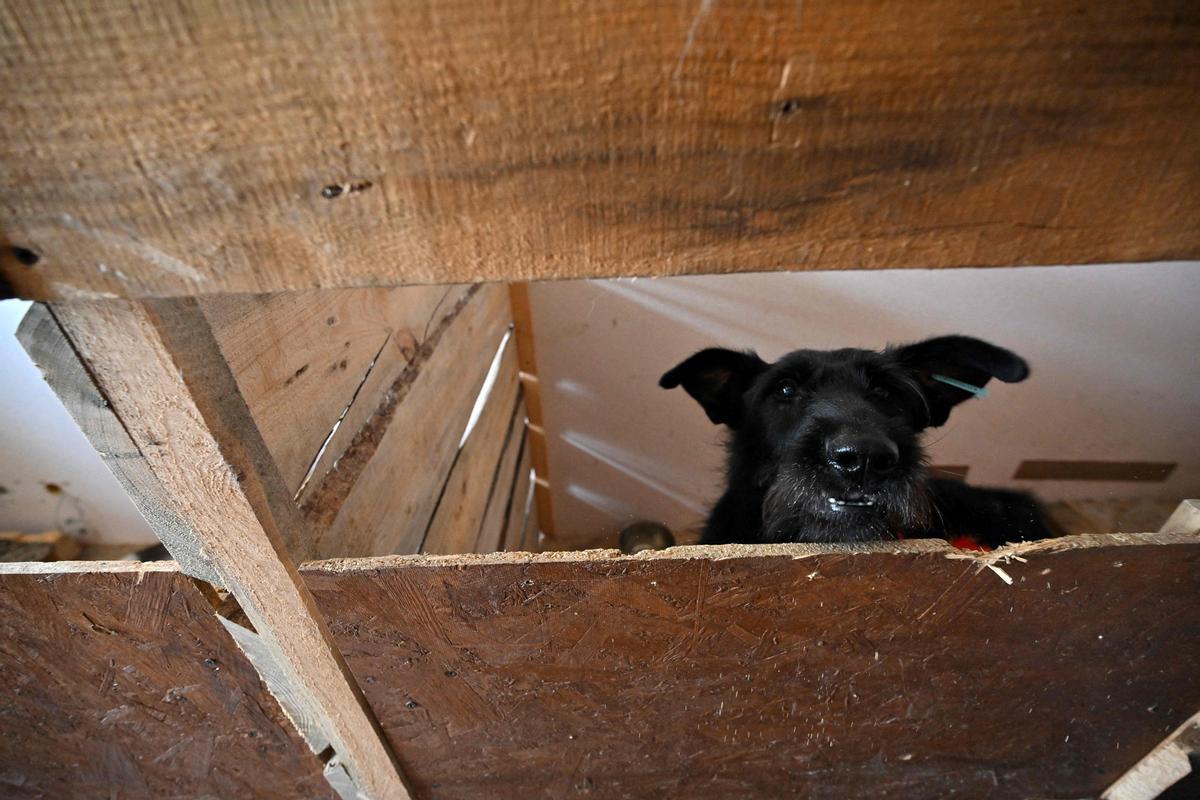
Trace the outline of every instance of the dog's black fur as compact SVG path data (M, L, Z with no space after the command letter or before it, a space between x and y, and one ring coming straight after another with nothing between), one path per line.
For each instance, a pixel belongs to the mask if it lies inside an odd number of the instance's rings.
M753 353L707 348L662 375L660 386L670 389L680 385L701 405L713 423L729 426L728 487L706 521L703 543L842 542L904 537L971 538L986 546L1053 535L1035 498L1020 492L973 488L957 482L927 479L920 432L945 423L953 407L974 394L933 379L935 374L982 388L991 378L1018 383L1030 374L1026 362L1012 352L972 337L946 336L878 352L860 349L827 351L797 350L770 365Z

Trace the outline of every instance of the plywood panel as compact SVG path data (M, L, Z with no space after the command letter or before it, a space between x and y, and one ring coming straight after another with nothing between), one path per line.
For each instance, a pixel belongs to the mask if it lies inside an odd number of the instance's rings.
M303 515L313 527L317 552L359 555L419 551L440 493L452 466L472 408L511 318L503 285L485 285L473 292L420 360L406 368L388 388L334 465L308 493L302 504Z
M1084 536L1008 549L983 559L928 542L861 548L804 546L685 548L621 559L614 552L348 561L309 565L303 573L417 790L427 798L596 796L601 797L1011 798L1095 796L1200 707L1194 666L1200 659L1200 542L1194 536Z
M1037 4L952 0L772 0L750 3L561 0L312 2L205 0L145 9L131 0L55 3L7 0L0 7L6 77L0 182L6 189L0 228L7 242L0 274L22 296L159 295L430 282L784 269L1118 262L1194 257L1200 254L1199 52L1194 46L1200 11L1194 0L1054 1Z
M166 564L95 563L87 565L0 565L0 682L5 688L0 710L0 791L6 798L235 798L334 798L318 759L300 739L245 657L219 624L212 606L192 580Z
M453 317L469 288L424 286L403 288L315 291L253 295L225 295L206 298L201 305L255 421L290 491L299 492L311 468L318 479L339 457L355 433L380 403L396 378L424 354L423 349L437 337L443 322Z

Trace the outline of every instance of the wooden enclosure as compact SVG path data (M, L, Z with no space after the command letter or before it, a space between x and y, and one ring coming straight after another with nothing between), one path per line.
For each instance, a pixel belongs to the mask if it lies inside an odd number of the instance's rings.
M0 672L9 691L0 706L0 788L5 796L554 797L1152 797L1178 775L1186 725L1200 707L1200 538L1187 506L1163 533L1078 537L972 555L929 541L862 546L684 548L627 558L613 551L536 553L554 533L535 346L523 280L773 270L1078 264L1200 258L1200 6L1190 2L693 2L316 2L0 2L5 88L0 97L0 291L36 301L18 337L177 563L25 564L0 568Z

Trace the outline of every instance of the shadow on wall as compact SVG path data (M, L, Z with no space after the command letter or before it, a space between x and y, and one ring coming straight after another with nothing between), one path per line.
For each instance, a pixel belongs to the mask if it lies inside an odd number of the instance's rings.
M642 518L659 519L678 531L698 526L722 485L721 433L683 392L664 392L655 385L661 373L696 350L712 345L754 349L769 360L797 348L879 347L945 333L971 333L1015 350L1030 361L1034 375L1021 385L998 385L986 399L963 406L946 427L931 431L928 442L934 464L967 465L971 483L1027 488L1046 499L1101 497L1179 497L1200 492L1200 454L1187 444L1200 432L1200 372L1193 367L1200 336L1194 301L1200 294L1200 263L1163 263L1130 268L1119 266L785 273L533 284L531 290L556 518L562 547L613 536L625 523ZM1148 461L1177 465L1161 481L1019 480L1013 476L1027 460Z

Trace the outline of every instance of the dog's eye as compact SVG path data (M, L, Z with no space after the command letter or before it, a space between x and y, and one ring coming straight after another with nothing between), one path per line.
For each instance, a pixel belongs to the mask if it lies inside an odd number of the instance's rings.
M877 386L870 387L868 394L870 397L883 400L891 399L892 393L890 389L884 386Z
M789 379L784 379L777 382L774 387L773 393L777 398L786 399L791 399L795 397L799 394L799 386L796 381Z

